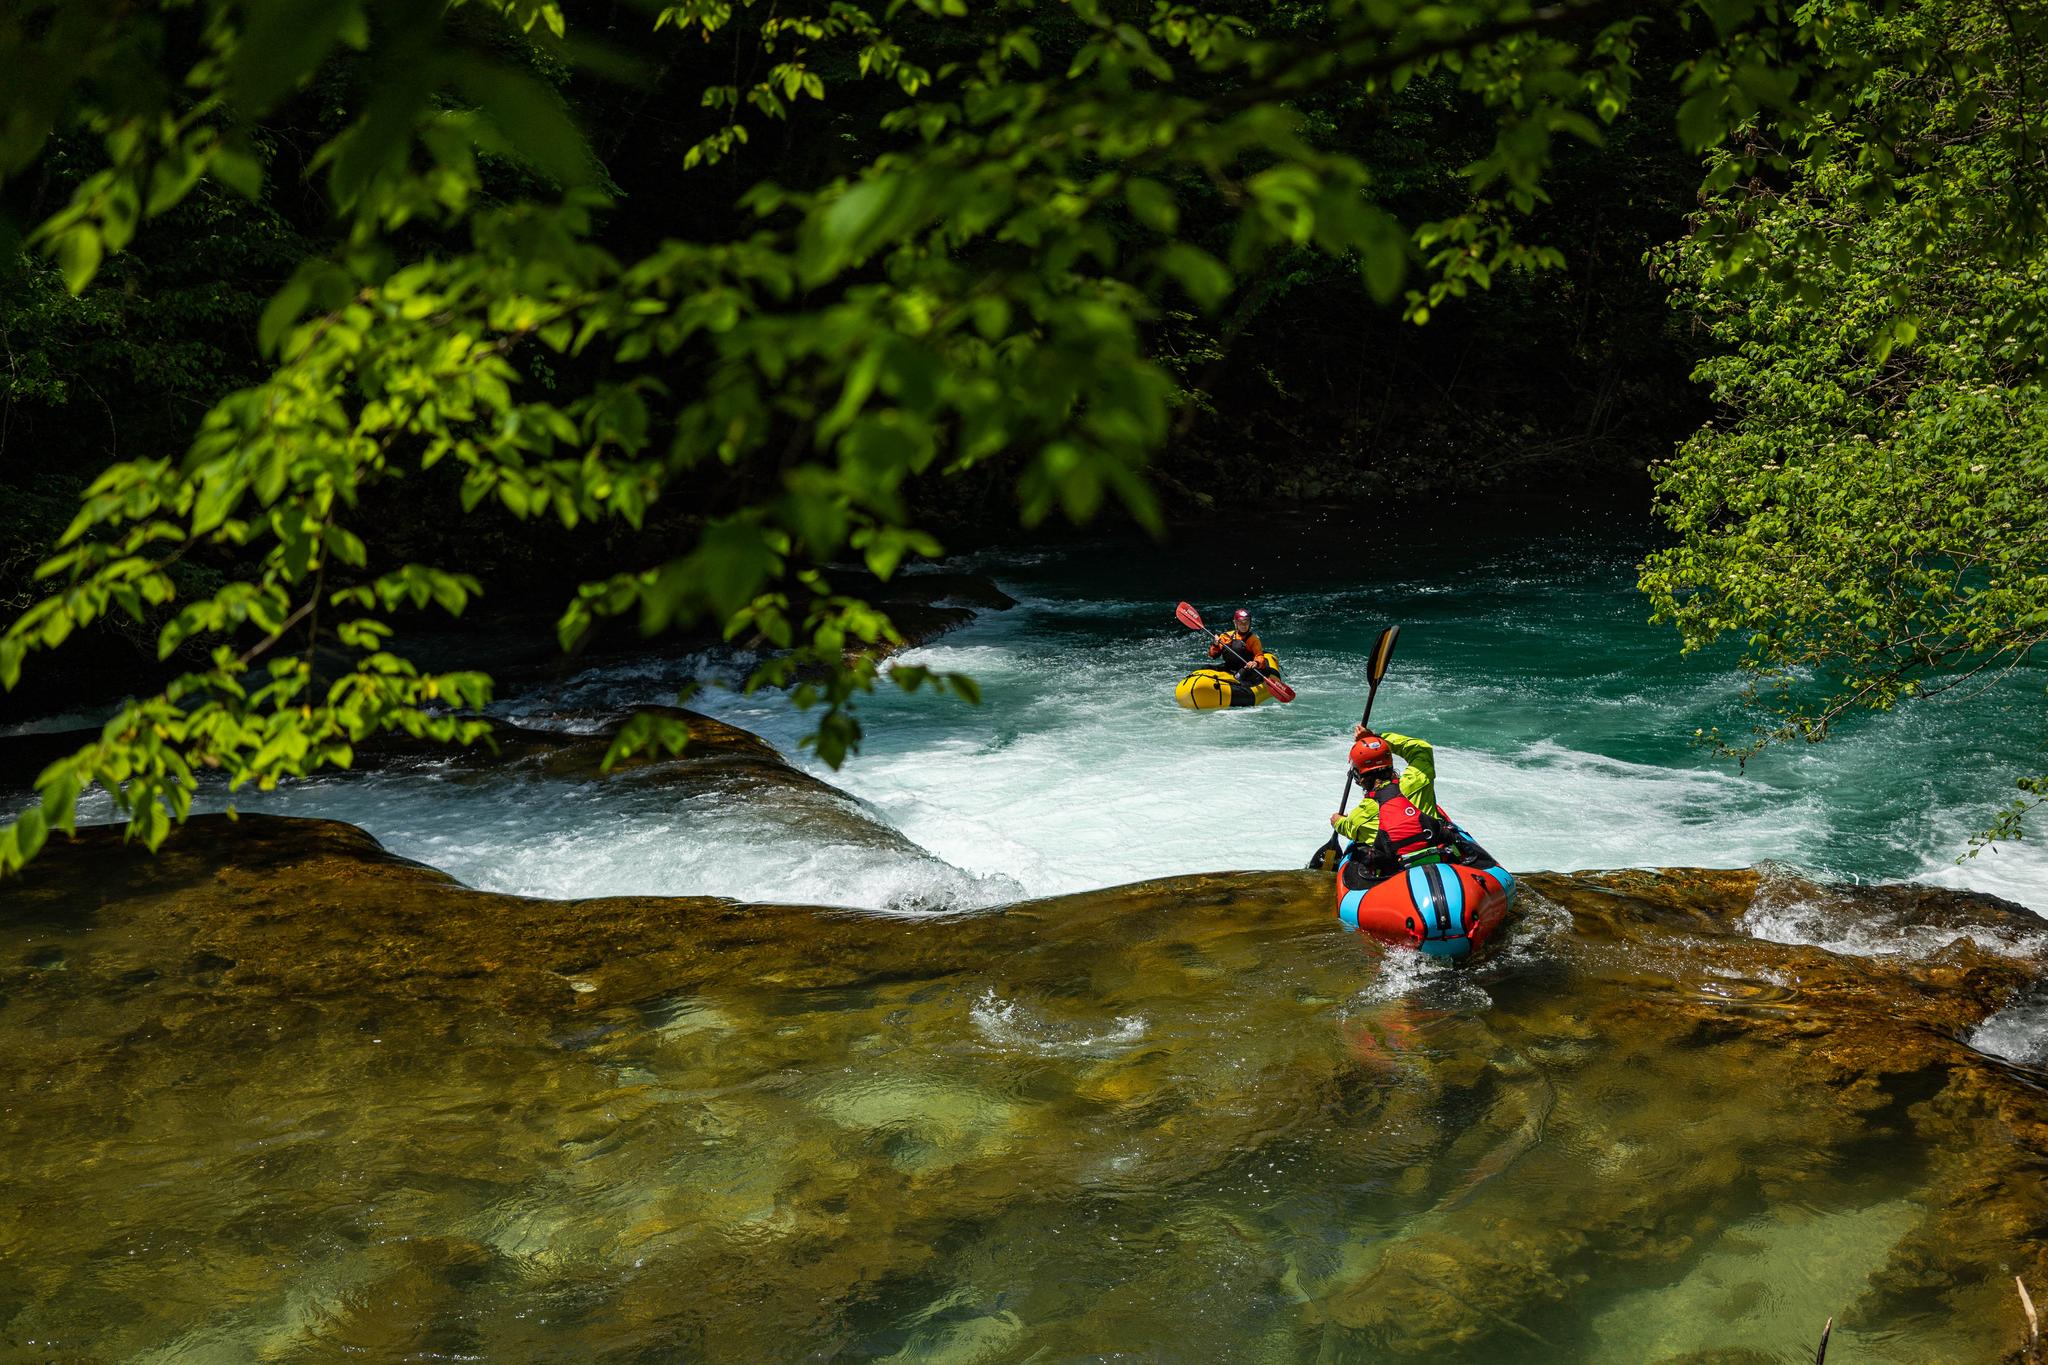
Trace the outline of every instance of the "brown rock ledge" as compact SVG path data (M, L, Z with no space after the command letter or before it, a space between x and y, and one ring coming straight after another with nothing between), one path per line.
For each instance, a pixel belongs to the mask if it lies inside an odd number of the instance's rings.
M1988 898L1916 888L1830 889L1747 871L1536 875L1502 950L1468 971L1392 969L1374 947L1334 929L1324 879L1299 872L1177 878L961 916L913 919L680 897L547 902L470 891L329 821L196 819L153 859L101 830L58 845L0 893L0 1243L0 1341L45 1355L116 1359L204 1344L224 1357L289 1359L459 1351L489 1358L742 1360L830 1355L1476 1360L1774 1360L1833 1314L1844 1359L2017 1360L2011 1275L2048 1283L2048 1107L2042 1074L1971 1050L1969 1030L2041 978L2039 922ZM1914 952L1853 954L1753 937L1759 907L1781 922L1913 937Z

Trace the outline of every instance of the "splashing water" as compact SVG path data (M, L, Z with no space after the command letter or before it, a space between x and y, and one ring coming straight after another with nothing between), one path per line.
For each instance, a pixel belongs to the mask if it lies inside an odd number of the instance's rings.
M901 656L904 662L976 676L984 704L884 688L863 704L864 752L835 774L798 747L808 720L781 695L706 691L691 704L759 732L922 848L849 847L796 819L706 797L677 804L658 792L506 779L450 786L429 773L365 775L239 800L242 808L345 818L475 886L547 896L707 892L747 899L915 909L973 907L1193 871L1299 867L1324 837L1344 781L1344 751L1364 698L1365 654L1382 625L1402 624L1401 644L1374 711L1375 724L1435 743L1444 805L1509 867L1736 866L1774 860L1819 879L1940 881L2048 908L2048 853L2025 841L1956 861L2036 757L2041 673L2022 668L1976 696L1848 720L1825 746L1771 749L1741 770L1697 745L1699 730L1743 731L1739 675L1726 652L1681 657L1669 628L1651 626L1632 580L1646 537L1475 530L1363 549L1329 526L1298 526L1253 537L1251 559L1184 543L1166 549L1118 542L982 553L947 566L988 573L1021 602ZM1214 624L1242 603L1300 695L1297 703L1219 712L1184 712L1172 703L1172 684L1204 659L1204 640L1172 617L1185 596ZM669 701L689 681L743 676L745 660L701 653L614 663L507 699L496 710L510 720Z
M1986 1019L1972 1031L1967 1040L1977 1050L2018 1064L2036 1067L2048 1066L2048 999L2035 994L2015 1002Z
M2017 778L2031 770L2041 676L2025 669L1973 699L1854 719L1826 746L1771 749L1741 770L1698 746L1696 731L1746 725L1736 699L1742 680L1726 656L1681 657L1669 629L1649 625L1632 579L1640 547L1564 534L1481 552L1419 551L1390 567L1335 565L1303 536L1296 567L1236 570L1177 551L1104 544L969 557L1021 602L902 656L904 662L973 674L983 686L983 705L881 691L865 706L865 750L837 774L810 766L862 799L920 845L971 874L1008 876L1039 896L1180 872L1299 866L1322 839L1344 781L1344 750L1364 699L1365 656L1381 625L1401 623L1402 641L1374 710L1375 724L1435 743L1444 805L1508 865L1517 869L1679 865L1738 866L1774 860L1830 880L1931 880L2048 907L2048 853L2021 842L1957 863ZM1242 602L1301 696L1296 703L1219 712L1184 712L1172 703L1172 683L1204 658L1204 640L1173 621L1173 603L1186 594L1214 621ZM671 669L596 670L510 707L660 701L705 667L698 658ZM793 756L806 721L779 696L708 692L694 704L766 735ZM1900 754L1919 756L1901 781Z

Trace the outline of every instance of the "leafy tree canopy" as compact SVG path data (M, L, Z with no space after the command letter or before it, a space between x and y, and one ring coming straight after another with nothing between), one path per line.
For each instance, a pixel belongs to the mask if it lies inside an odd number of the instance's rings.
M2048 309L2048 178L2048 10L1990 0L1929 0L1909 6L1826 5L1810 33L1818 61L1860 64L1866 88L1849 110L1786 129L1755 120L1736 131L1741 145L1769 149L1759 164L1724 150L1713 156L1695 232L1663 258L1679 301L1719 345L1700 370L1724 412L1658 472L1660 507L1677 540L1647 562L1641 580L1659 616L1676 624L1691 648L1730 634L1743 641L1766 718L1741 754L1780 738L1822 739L1844 714L1949 691L2026 660L2048 637ZM2018 833L2016 805L1992 833ZM2021 784L2037 796L2048 780Z
M690 499L680 544L582 584L559 619L565 646L611 617L761 635L781 650L753 676L820 707L812 743L835 764L859 741L851 705L879 676L862 647L892 636L884 614L833 587L824 565L856 556L881 577L941 547L904 498L910 483L998 463L1012 471L1020 517L1087 519L1107 502L1157 525L1143 470L1182 395L1150 343L1163 307L1216 308L1276 254L1311 251L1350 263L1374 297L1418 320L1508 272L1563 264L1524 232L1560 138L1595 140L1631 97L1640 34L1676 14L1693 53L1677 70L1680 137L1714 155L1708 190L1850 167L1866 212L1916 199L1921 160L1884 158L1924 111L1869 98L1903 69L1997 70L1997 52L1899 28L1901 52L1858 45L1870 6L1757 0L1539 5L1522 0L1344 0L1232 8L1093 0L896 0L886 5L698 0L652 8L480 0L416 6L393 0L24 0L0 18L0 189L32 174L58 134L96 137L105 163L28 233L76 290L202 184L261 199L288 163L334 215L333 247L309 252L264 309L258 335L271 372L211 406L188 446L123 461L94 481L42 576L51 589L0 638L0 680L111 614L150 624L165 658L198 650L204 664L118 712L96 741L41 774L40 802L0 837L0 870L30 857L97 781L152 844L186 811L201 769L260 787L351 759L356 745L383 730L469 743L485 734L486 676L424 671L391 646L397 613L429 607L460 614L481 587L461 564L395 561L379 552L373 509L397 486L568 528L639 527L657 505ZM1464 200L1442 218L1403 222L1384 205L1380 169L1321 143L1298 110L1335 90L1388 109L1448 87L1494 111L1492 145L1463 169ZM699 177L709 209L684 224L639 221L583 112L639 95L699 121L672 174ZM1688 260L1736 288L1774 288L1770 225L1734 209L1698 236ZM765 179L748 149L781 125L812 140ZM894 682L973 694L971 680L897 667ZM618 745L680 744L675 728L649 722ZM218 567L197 589L183 564Z

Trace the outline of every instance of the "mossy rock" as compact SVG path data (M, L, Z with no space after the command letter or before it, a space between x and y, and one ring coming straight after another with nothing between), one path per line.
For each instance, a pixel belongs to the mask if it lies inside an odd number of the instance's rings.
M1378 947L1335 929L1324 877L1290 872L1176 878L975 914L913 918L679 897L550 902L471 891L338 823L256 817L195 819L153 857L101 829L59 842L0 894L0 1064L6 1331L44 1354L128 1358L197 1349L245 1359L449 1353L540 1359L881 1357L1737 1361L1781 1357L1835 1315L1838 1359L1997 1360L2017 1344L2011 1275L2048 1283L2048 1111L2040 1076L1970 1050L1969 1031L2041 974L2006 906L1957 893L1819 888L1906 932L1938 924L1959 941L1919 956L1862 957L1756 938L1742 928L1776 874L1681 871L1525 878L1534 913L1469 970L1387 973ZM709 735L704 761L773 766L750 745Z

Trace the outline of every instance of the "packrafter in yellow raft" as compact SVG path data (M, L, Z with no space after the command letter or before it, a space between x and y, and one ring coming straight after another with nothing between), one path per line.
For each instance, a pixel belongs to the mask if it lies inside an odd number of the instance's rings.
M1269 700L1288 703L1295 699L1295 690L1281 678L1275 657L1266 651L1252 627L1249 611L1240 607L1233 614L1231 631L1215 635L1207 651L1214 665L1197 668L1177 685L1174 699L1185 709L1222 709L1254 706ZM1205 635L1209 632L1198 611L1188 602L1179 602L1175 614L1180 623Z
M1189 674L1175 688L1175 700L1181 707L1191 709L1219 709L1251 706L1273 700L1269 684L1248 685L1232 672L1214 668L1201 668ZM1259 656L1258 665L1261 672L1271 678L1280 677L1276 657L1269 652Z

